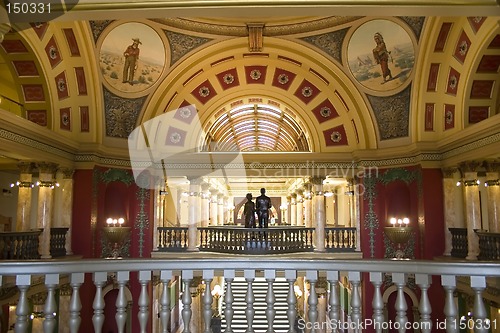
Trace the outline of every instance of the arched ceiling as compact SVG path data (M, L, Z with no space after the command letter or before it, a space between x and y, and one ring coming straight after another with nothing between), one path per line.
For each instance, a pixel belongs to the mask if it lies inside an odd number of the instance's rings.
M13 112L79 144L126 148L126 135L138 125L156 116L188 104L196 104L202 126L207 133L218 118L240 104L253 104L252 99L290 113L303 130L313 152L349 153L387 147L402 147L410 143L454 141L465 128L485 126L487 120L498 114L499 95L498 72L500 64L498 17L429 17L425 18L393 17L362 17L272 16L267 17L183 18L141 18L110 21L54 21L47 24L27 25L6 35L0 51L1 88L2 108L9 99L24 107ZM347 50L349 39L362 24L376 19L387 19L400 25L412 34L415 50L415 62L411 76L404 84L388 91L367 89L356 80L347 63ZM165 66L159 78L148 88L141 91L124 91L109 84L103 76L100 61L102 43L113 29L128 23L138 23L148 26L158 34L166 51ZM248 23L264 23L262 38L263 48L259 51L249 51ZM238 79L228 83L223 79L228 73ZM262 75L257 79L251 78L256 69ZM201 88L208 88L209 93L200 94ZM207 138L200 132L198 141Z

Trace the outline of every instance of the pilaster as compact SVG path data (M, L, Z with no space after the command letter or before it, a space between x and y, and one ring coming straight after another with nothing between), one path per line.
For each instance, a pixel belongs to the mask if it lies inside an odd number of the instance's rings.
M488 228L489 232L496 233L500 233L500 183L499 178L500 166L500 162L496 161L487 161L484 165L486 169L486 179L485 184L487 188L487 196L488 200L487 204L488 210L488 219L489 223Z
M37 164L39 172L39 179L37 183L39 187L38 204L37 228L43 229L41 236L40 247L41 259L51 259L50 248L50 237L51 233L54 199L54 189L56 185L54 177L57 170L57 164L53 163L47 163L43 162Z
M471 260L476 260L479 253L479 240L475 230L482 229L481 222L481 211L480 202L479 183L477 179L477 170L481 165L481 163L474 161L469 162L465 162L460 165L463 177L463 190L465 210L465 216L467 228L468 252L466 259Z

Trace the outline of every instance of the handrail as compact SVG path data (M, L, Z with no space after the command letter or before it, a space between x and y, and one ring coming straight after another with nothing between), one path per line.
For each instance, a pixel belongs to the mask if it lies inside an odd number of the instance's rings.
M374 272L385 272L415 274L500 277L500 263L496 262L466 261L448 261L444 266L442 261L422 260L365 259L321 259L321 253L315 258L308 258L297 257L292 260L284 259L278 255L270 255L265 257L243 256L226 256L222 254L216 258L209 258L189 256L169 259L139 258L114 260L102 259L58 260L53 259L47 260L28 260L16 262L0 261L0 270L2 276L41 274L55 274L88 273L116 271L150 271L171 270L175 271L190 270L200 271L205 270L214 270L219 271L230 270L246 270L250 267L255 270L304 270Z

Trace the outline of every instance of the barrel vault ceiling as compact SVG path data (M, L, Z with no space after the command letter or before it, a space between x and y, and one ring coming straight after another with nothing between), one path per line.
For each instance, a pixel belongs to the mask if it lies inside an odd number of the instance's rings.
M497 17L468 16L348 16L182 17L149 18L128 16L118 19L52 21L47 23L13 24L0 46L0 80L1 108L10 112L6 119L43 137L50 136L68 149L126 159L127 136L140 124L188 105L194 105L201 130L197 134L186 131L177 139L192 141L194 146L225 139L226 147L255 149L266 128L269 133L266 142L275 140L260 151L306 152L323 155L328 160L350 161L359 156L370 158L403 155L410 150L436 152L454 148L454 142L494 131L498 122L499 102L500 30ZM374 47L372 27L395 25L406 38L400 45L388 45L392 52L394 79L384 84L382 77L371 75L380 68L372 59L352 56L363 31L370 36L369 49ZM140 39L141 56L134 85L122 83L123 51L134 37ZM252 124L248 141L233 110L253 110L244 120ZM258 123L257 111L270 110L266 125ZM18 157L14 151L2 151L5 157Z

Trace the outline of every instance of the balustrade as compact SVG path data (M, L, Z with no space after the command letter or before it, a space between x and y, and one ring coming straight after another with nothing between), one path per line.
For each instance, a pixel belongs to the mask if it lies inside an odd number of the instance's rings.
M288 283L287 310L289 332L296 332L295 326L320 325L327 328L334 324L349 327L349 331L362 331L360 324L366 329L381 332L382 328L377 328L375 322L382 327L388 320L383 313L384 306L389 312L396 313L391 325L404 325L399 331L409 331L417 324L422 332L434 332L446 328L448 332L457 332L460 320L453 295L459 277L470 276L469 282L474 294L474 320L485 325L498 325L496 321L488 317L483 297L488 277L500 278L500 263L491 263L450 262L445 265L441 262L418 260L320 260L302 259L284 260L278 257L223 257L215 259L194 257L188 258L163 260L159 259L127 259L117 260L93 259L73 261L60 261L55 266L52 261L21 262L0 262L0 281L12 281L18 288L15 328L15 333L27 333L30 326L30 310L28 296L32 284L41 277L45 279L45 286L48 296L44 307L43 326L49 330L54 326L54 291L60 287L60 277L69 275L72 294L68 309L70 332L77 332L83 324L82 312L83 306L80 300L80 288L84 283L84 274L93 274L93 282L96 288L93 305L94 313L93 320L84 324L93 326L94 332L101 332L104 320L116 320L119 333L124 333L131 321L137 320L140 331L144 332L152 320L156 320L160 332L167 332L170 305L167 285L174 275L181 275L185 291L195 277L201 277L207 287L201 297L200 309L193 309L193 300L190 292L184 292L180 300L181 312L184 324L183 333L190 333L193 310L203 312L202 323L194 332L209 332L207 321L211 320L212 302L210 286L215 272L222 272L226 280L226 291L222 311L228 332L230 332L234 303L245 304L249 328L256 314L253 306L255 299L252 287L257 278L265 278L269 287L266 297L267 332L273 332L275 314L273 289L276 277L283 275ZM309 297L303 312L307 317L297 320L297 301L294 291L294 284L298 277L304 278L310 285ZM318 295L314 283L321 277L325 277L329 285L326 302L329 306L327 317L320 323L311 323L318 319ZM443 309L432 309L427 295L430 283L440 281L443 289ZM409 322L409 305L404 293L411 282L418 289L418 314ZM394 304L383 304L380 290L385 277L390 277L395 286L397 299ZM140 294L133 302L136 313L126 313L127 301L124 294L129 285L138 282L140 286ZM372 283L375 289L371 312L362 309L362 283ZM339 283L350 289L348 304L350 317L339 315ZM102 292L104 286L114 283L119 290L115 304L104 304ZM232 282L235 277L245 278L248 292L237 299L232 290ZM149 285L155 280L159 283L159 313L153 313L149 300L156 297ZM106 307L113 307L116 315L105 319ZM447 320L433 316L437 312L443 312ZM347 280L339 281L340 276L348 277L348 286Z
M39 245L39 237L42 231L38 230L37 231L21 232L0 232L0 260L11 259L22 260L27 259L36 259L41 258L38 251Z
M468 249L467 228L448 228L452 236L452 245L451 256L457 258L465 258L468 253Z
M496 260L496 261L500 260L500 233L491 233L489 232L475 231L479 238L479 248L480 252L478 258L480 260Z
M162 252L167 251L183 251L187 250L188 244L188 227L158 227L158 234L159 232L158 241L158 251Z
M356 251L356 228L348 227L326 227L325 230L325 246L326 250L331 252L340 251Z
M50 253L53 258L66 256L66 235L69 229L69 228L62 227L60 228L51 228L50 247Z

